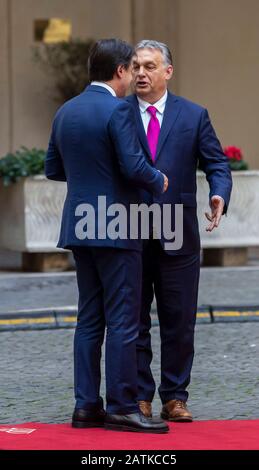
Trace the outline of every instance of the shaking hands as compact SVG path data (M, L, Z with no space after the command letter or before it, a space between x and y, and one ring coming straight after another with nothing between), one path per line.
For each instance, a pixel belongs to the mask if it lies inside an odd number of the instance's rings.
M160 170L156 170L160 173L161 173L164 178L164 182L163 191L162 193L165 193L167 191L168 187L168 180L167 176L163 173L160 172Z
M165 193L167 191L168 187L168 179L166 175L160 172L160 170L156 170L158 171L163 175L164 179L163 193Z
M164 178L164 182L163 193L167 191L168 187L168 180L167 176L163 174Z

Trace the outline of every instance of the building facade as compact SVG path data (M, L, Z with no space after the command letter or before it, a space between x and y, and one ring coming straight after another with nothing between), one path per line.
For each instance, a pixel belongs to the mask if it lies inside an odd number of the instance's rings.
M242 148L245 160L249 163L250 168L259 168L259 141L258 137L259 105L258 80L259 72L259 2L254 0L76 0L69 2L62 0L0 0L0 157L9 151L18 149L21 145L46 148L52 119L57 107L50 91L53 85L52 78L47 76L32 59L32 46L39 41L37 34L37 27L47 21L58 19L66 22L66 31L71 31L72 37L86 38L118 37L134 43L141 39L156 39L167 43L172 50L175 68L175 74L170 86L171 90L203 105L208 108L215 128L223 145L235 145Z

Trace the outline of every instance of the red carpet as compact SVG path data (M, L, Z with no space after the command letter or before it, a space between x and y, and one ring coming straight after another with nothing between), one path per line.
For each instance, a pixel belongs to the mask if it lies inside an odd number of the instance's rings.
M30 423L14 425L0 425L0 450L7 450L259 450L259 420L239 421L199 421L183 424L170 424L170 432L164 435L144 434L124 432L107 431L103 429L74 429L68 424L52 424ZM35 430L27 434L25 430Z

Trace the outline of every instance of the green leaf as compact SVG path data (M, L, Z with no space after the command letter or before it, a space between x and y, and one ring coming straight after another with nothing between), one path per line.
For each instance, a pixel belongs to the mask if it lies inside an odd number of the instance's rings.
M248 165L245 161L241 160L238 161L238 160L231 159L229 160L230 164L230 169L233 171L239 171L246 170L248 169Z
M46 152L42 149L35 149L37 148L29 149L23 145L21 148L14 153L10 153L6 154L3 158L0 158L0 177L2 177L4 185L6 186L13 182L16 182L21 177L29 176L44 173L44 164Z

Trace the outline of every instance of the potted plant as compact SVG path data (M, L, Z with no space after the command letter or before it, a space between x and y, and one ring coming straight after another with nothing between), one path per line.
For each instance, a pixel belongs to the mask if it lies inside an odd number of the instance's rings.
M0 160L0 211L1 215L0 248L18 251L23 253L23 269L40 271L64 269L68 267L67 253L62 252L62 256L56 247L59 231L62 207L66 193L66 183L49 181L44 175L44 167L45 151L41 149L23 147L14 153L9 153Z
M248 164L244 161L243 156L242 150L240 148L233 146L229 146L224 148L224 152L227 157L228 157L231 170L232 171L237 171L248 170Z
M206 176L200 171L197 172L197 190L198 216L201 238L201 243L203 250L203 259L205 265L242 265L246 264L247 258L247 248L253 246L259 246L259 220L258 216L259 198L259 170L249 170L248 165L244 159L242 150L238 147L234 146L229 146L224 148L224 153L228 157L230 167L232 172L233 186L230 204L227 216L222 218L219 227L211 232L206 232L207 222L203 213L208 209L208 184L206 180Z

